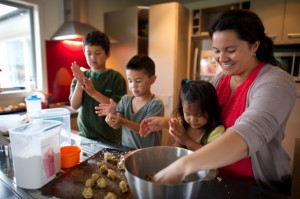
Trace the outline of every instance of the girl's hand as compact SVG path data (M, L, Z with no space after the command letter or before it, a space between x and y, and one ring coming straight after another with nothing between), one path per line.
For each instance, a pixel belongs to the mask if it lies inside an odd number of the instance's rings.
M109 104L101 103L97 106L95 108L96 111L94 112L99 116L107 116L109 113L116 114L116 105L117 107L116 101L115 103L113 99L110 99L110 103Z
M115 114L110 113L106 116L105 120L107 124L111 127L115 129L118 129L120 126L120 120L119 116L118 116Z
M150 117L143 120L142 121L140 124L140 129L139 134L144 137L148 136L151 132L156 131L158 131L162 129L163 127L163 119L159 117L155 116L154 117Z
M190 140L191 139L187 132L184 128L183 125L180 124L177 119L173 118L169 121L169 134L171 134L174 138L176 142L182 145L186 146L186 142Z

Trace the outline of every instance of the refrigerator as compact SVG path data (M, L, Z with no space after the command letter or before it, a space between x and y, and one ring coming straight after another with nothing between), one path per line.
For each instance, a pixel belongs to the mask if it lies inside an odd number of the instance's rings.
M192 46L191 55L192 53L191 60L191 76L190 78L194 80L202 80L211 81L221 70L220 66L218 65L213 56L212 46L210 36L209 38L208 34L205 34L201 36L192 37L191 48Z

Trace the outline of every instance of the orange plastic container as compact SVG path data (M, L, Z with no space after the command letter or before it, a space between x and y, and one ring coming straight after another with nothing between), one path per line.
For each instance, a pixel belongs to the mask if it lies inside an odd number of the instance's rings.
M61 168L69 168L74 166L78 164L80 160L80 154L81 150L80 147L76 146L65 146L60 148L61 162Z

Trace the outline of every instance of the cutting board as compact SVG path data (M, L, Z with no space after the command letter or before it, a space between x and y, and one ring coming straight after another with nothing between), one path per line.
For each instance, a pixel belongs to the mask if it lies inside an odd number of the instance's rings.
M41 188L41 194L49 196L54 196L63 199L84 199L82 193L85 187L85 182L90 178L93 173L99 173L101 177L105 178L108 182L108 186L106 188L102 189L96 185L92 188L93 190L93 198L102 198L109 192L114 193L118 198L127 199L133 199L133 195L128 187L129 191L123 194L119 188L119 182L122 180L127 181L124 170L117 170L117 164L120 156L125 154L126 152L121 151L114 149L103 149L97 153L81 163L70 169L53 180ZM102 174L98 168L97 170L97 162L104 160L104 153L111 153L115 157L115 161L111 161L106 163L108 168L116 170L117 178L113 180L108 178L106 174Z

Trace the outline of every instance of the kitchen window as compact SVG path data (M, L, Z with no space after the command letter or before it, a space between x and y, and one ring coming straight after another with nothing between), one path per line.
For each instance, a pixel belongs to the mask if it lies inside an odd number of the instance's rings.
M34 57L35 57L35 50L33 14L33 6L7 1L1 1L0 6L0 69L2 70L0 73L0 86L4 89L4 93L7 92L11 93L29 90L33 85L32 82L36 82L36 65Z

